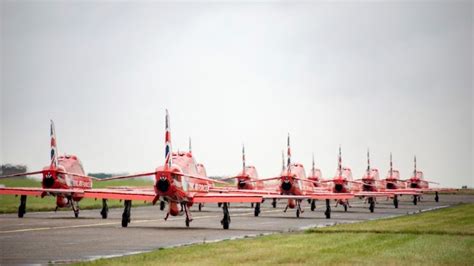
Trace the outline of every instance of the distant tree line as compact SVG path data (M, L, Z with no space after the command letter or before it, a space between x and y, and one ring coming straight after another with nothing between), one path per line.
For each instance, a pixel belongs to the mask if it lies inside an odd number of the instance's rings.
M99 172L97 173L89 173L88 176L90 176L98 178L107 178L120 175L127 175L127 173L118 173L120 174L114 173L107 173Z
M3 164L2 166L1 164L0 175L9 175L14 174L23 173L27 172L27 168L28 169L26 165L19 165L7 164Z
M113 174L107 173L89 173L88 175L93 177L100 178L108 178L113 176Z

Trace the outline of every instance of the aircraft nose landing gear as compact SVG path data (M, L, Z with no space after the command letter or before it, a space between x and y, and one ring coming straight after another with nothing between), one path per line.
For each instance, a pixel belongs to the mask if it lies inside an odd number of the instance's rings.
M192 220L191 214L189 210L189 208L186 202L185 202L181 204L181 206L184 210L186 216L185 223L186 227L189 227L190 223L193 219Z
M261 211L260 208L260 203L256 203L254 211L254 216L257 217L258 217Z
M439 198L438 191L436 191L435 194L435 198L434 198L436 202L439 202Z
M132 201L130 200L125 200L124 203L124 211L122 217L122 227L127 227L131 220L130 218L131 214L131 209Z
M229 229L230 221L231 223L230 215L228 209L228 203L224 203L222 204L223 214L223 219L221 221L222 226L223 224L223 229Z
M108 215L108 208L107 199L102 199L102 205L103 205L102 209L100 213L103 219L107 219Z
M330 219L331 215L331 213L330 200L328 199L326 199L326 208L325 215L327 219Z
M368 199L369 205L369 209L371 213L373 213L375 208L375 202L374 198L370 197Z
M71 206L74 213L75 218L78 218L79 216L79 209L78 202L74 201L74 200L71 196L67 198L67 199Z
M395 195L393 201L394 207L397 208L398 208L399 202L398 197L399 196Z
M27 196L25 195L21 195L20 200L20 204L18 210L18 216L19 218L23 218L23 217L26 212L26 206Z
M296 203L297 204L296 217L298 218L300 217L300 213L301 214L304 212L302 208L301 207L301 201L303 200L297 200Z

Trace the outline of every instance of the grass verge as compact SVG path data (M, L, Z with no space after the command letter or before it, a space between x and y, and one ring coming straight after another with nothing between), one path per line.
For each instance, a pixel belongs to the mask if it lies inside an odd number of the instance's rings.
M304 233L288 234L279 234L249 239L245 239L187 246L176 248L163 249L147 253L110 259L103 259L77 265L124 265L128 264L151 265L255 265L294 264L312 265L317 264L328 264L401 265L421 264L426 265L443 265L447 264L464 265L474 265L474 204L467 204L455 207L402 217L322 228L308 230Z

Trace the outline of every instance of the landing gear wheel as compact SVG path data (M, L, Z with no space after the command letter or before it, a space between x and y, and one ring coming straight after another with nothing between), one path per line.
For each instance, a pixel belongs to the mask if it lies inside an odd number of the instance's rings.
M202 209L202 203L199 203L198 206L198 210L201 211Z
M310 204L312 200L311 199L307 199L308 204Z
M124 203L124 211L122 217L122 227L127 227L131 220L130 218L131 214L131 209L132 201L130 200L125 200Z
M275 208L276 208L277 203L276 200L277 199L273 199L272 203L272 207Z
M344 210L346 213L348 208L348 207L346 203L343 204Z
M260 212L261 212L260 209L260 203L256 203L254 211L254 216L257 217L258 217Z
M418 196L415 195L413 198L413 204L416 205L417 205L418 200Z
M21 195L20 200L20 204L18 210L18 216L19 218L23 218L23 217L26 212L26 204L27 196L25 195Z
M190 221L188 217L186 217L185 222L186 227L189 227L190 223Z
M394 196L393 203L395 208L398 208L399 202L398 197L396 196Z
M165 202L164 201L160 201L160 209L162 212L165 208Z
M73 200L72 196L70 196L69 198L68 196L68 201L70 202L72 209L74 213L75 218L78 218L79 216L79 208L78 203Z
M331 213L330 200L328 199L326 199L326 208L325 215L327 219L330 219L331 217Z
M222 203L218 203L218 207L221 207L222 205Z
M251 203L251 208L254 208L254 203Z
M316 201L315 200L311 200L311 211L314 211L316 208Z
M102 201L103 205L101 212L100 212L103 219L107 219L108 215L108 210L107 199L103 199Z
M230 221L231 223L230 215L228 209L228 203L223 203L223 213L224 215L222 220L221 221L222 226L223 224L223 229L229 229Z
M299 218L300 216L300 211L298 208L296 211L296 217Z
M434 200L435 198L435 202L439 202L439 196L437 190L435 193L435 197Z
M375 203L374 199L370 198L369 201L369 209L371 213L373 213L375 208Z

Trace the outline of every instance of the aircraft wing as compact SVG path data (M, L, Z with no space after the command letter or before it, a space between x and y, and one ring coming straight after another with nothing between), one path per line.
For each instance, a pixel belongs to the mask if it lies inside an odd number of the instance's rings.
M263 198L266 199L286 199L301 200L310 199L311 197L307 195L264 195Z
M354 198L354 194L352 193L342 193L324 192L318 192L310 194L311 199L322 200L328 199L341 200L345 200Z
M350 199L354 197L354 194L350 193L341 193L321 192L322 193L315 192L317 193L312 193L304 195L262 195L264 199L287 199L302 200L307 199L324 200L328 199L330 200L334 199L337 200L341 200Z
M106 189L118 190L133 191L137 190L148 191L154 191L154 188L150 186L107 186Z
M17 177L21 177L26 176L24 177L31 175L41 174L43 171L34 171L36 172L32 172L20 173L14 174L2 176L0 176L0 179L7 178Z
M143 190L137 189L133 190L113 189L92 189L84 191L84 198L107 199L130 200L150 201L151 203L155 198L156 196L154 191L148 190Z
M356 192L355 195L357 197L391 197L395 195L395 193L389 192L377 192L363 191L359 191L361 192Z
M394 195L420 195L422 191L418 189L386 189L381 191L386 192L388 192L393 194Z
M263 198L259 195L255 195L246 193L216 193L212 192L208 193L198 192L196 193L192 193L188 195L194 203L228 203L232 202L243 203L261 203Z
M249 194L270 195L277 195L281 194L279 192L275 190L271 190L243 189L238 189L234 187L214 187L210 189L210 192L232 192Z
M0 188L0 194L7 195L19 195L36 196L40 196L44 194L42 193L54 193L67 195L78 194L83 194L85 190L71 189L50 189L36 188L30 187L32 188L22 187L4 187Z

